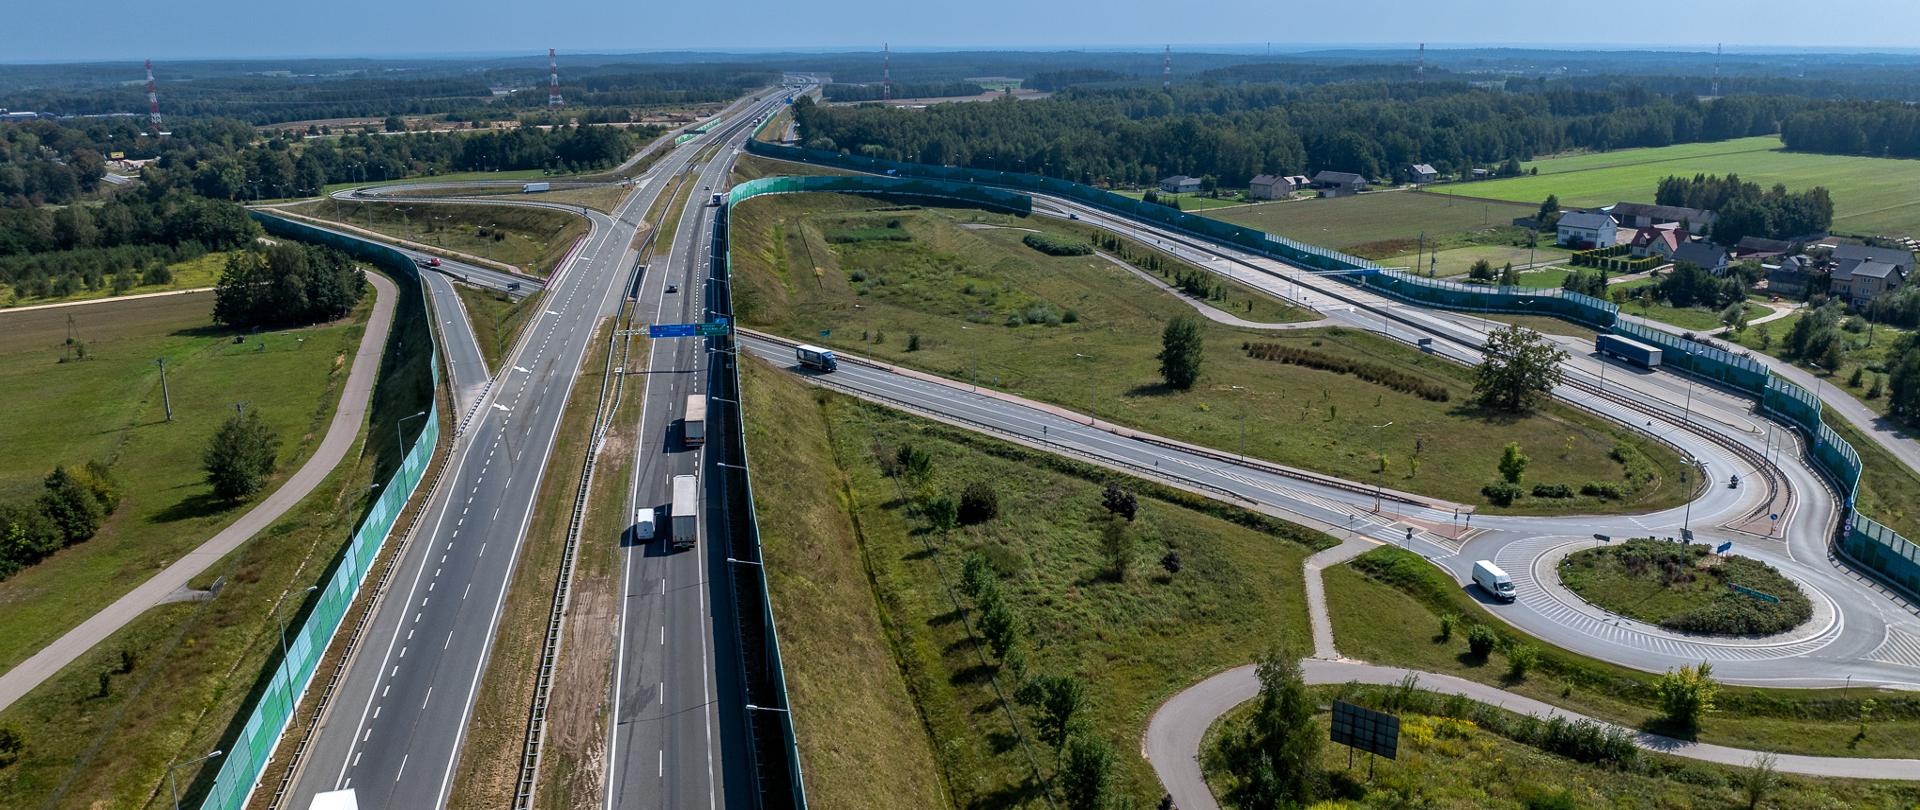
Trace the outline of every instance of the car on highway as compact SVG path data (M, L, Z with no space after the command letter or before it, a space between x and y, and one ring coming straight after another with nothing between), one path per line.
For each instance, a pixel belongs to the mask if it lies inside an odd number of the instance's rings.
M414 261L418 267L441 267L441 260L436 257L416 257Z
M664 290L665 293L672 294L678 292L678 284L667 284Z

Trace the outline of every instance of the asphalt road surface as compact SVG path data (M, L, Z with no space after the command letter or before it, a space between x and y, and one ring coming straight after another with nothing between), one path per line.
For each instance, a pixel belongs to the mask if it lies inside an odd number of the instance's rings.
M437 808L446 802L466 726L511 574L564 407L596 322L613 313L633 265L633 229L667 183L648 184L626 199L612 218L601 218L576 254L556 273L518 351L508 359L456 440L446 477L430 497L419 531L413 536L303 760L287 807L305 808L317 792L352 788L362 809ZM665 178L684 171L704 140L683 145L656 164L651 175Z

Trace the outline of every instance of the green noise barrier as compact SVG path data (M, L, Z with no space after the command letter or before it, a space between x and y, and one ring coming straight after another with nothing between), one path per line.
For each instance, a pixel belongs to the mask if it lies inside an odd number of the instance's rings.
M226 743L219 771L200 807L204 810L239 810L264 771L303 694L393 528L428 468L440 434L437 397L420 431L353 536L328 578L313 595L309 612L297 627L287 627L284 656L274 663L268 682L255 700L249 718L236 738ZM402 254L392 248L255 211L249 213L273 235L336 247L364 260L377 264L402 279L418 279L416 266ZM440 376L437 351L431 355L430 368L437 385ZM423 311L395 313L397 317L427 317Z

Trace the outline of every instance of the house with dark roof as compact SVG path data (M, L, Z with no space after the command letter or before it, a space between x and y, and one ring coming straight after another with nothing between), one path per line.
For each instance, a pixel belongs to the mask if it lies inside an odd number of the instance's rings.
M1161 190L1173 193L1187 193L1200 191L1202 183L1201 179L1184 175L1174 175L1162 179L1159 184Z
M1800 247L1797 243L1785 240L1779 240L1753 236L1746 236L1739 240L1733 250L1735 256L1742 259L1763 259L1783 256L1797 252Z
M1618 231L1615 221L1609 214L1596 212L1573 212L1563 214L1556 223L1556 245L1582 250L1614 246Z
M1871 258L1850 258L1839 261L1832 272L1830 294L1856 309L1864 309L1879 297L1898 290L1903 284L1910 271L1910 263L1907 267Z
M1834 246L1831 257L1837 264L1855 260L1871 260L1883 262L1901 268L1904 273L1910 275L1915 269L1914 253L1901 248L1888 248L1846 244Z
M1325 197L1345 196L1367 190L1367 180L1357 173L1323 170L1313 176L1311 185L1320 190L1320 196Z
M1607 209L1623 226L1641 228L1669 224L1683 224L1690 233L1697 235L1706 233L1718 218L1714 212L1702 209L1628 202L1619 202Z
M1439 175L1436 169L1429 164L1421 163L1410 166L1407 172L1407 177L1410 182L1418 184L1432 183L1438 180Z
M1264 174L1255 176L1250 182L1248 196L1253 199L1268 200L1285 199L1298 189L1293 177Z
M1730 265L1727 250L1717 245L1703 241L1692 241L1679 245L1671 258L1676 264L1688 263L1706 270L1716 276L1724 274Z
M1788 298L1805 299L1815 278L1820 271L1816 262L1810 256L1787 256L1777 265L1766 265L1766 288L1769 293Z

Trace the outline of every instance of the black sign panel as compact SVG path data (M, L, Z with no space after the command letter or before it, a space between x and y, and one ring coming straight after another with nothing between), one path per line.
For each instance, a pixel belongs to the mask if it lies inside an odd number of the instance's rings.
M1396 716L1371 710L1335 699L1333 703L1331 734L1331 741L1391 759L1396 759L1400 719Z

